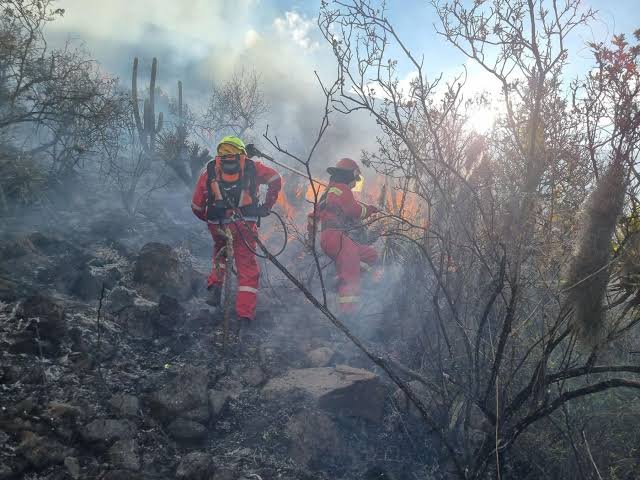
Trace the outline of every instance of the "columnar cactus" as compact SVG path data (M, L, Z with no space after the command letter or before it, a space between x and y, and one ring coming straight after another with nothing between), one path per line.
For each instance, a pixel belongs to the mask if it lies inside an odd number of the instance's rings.
M161 111L158 115L157 124L155 118L155 86L157 70L157 59L153 57L149 93L149 99L144 99L143 110L143 117L141 118L138 105L137 82L138 58L136 57L133 62L132 83L132 103L135 122L143 149L149 155L155 153L155 147L156 135L162 130L163 122L163 115Z

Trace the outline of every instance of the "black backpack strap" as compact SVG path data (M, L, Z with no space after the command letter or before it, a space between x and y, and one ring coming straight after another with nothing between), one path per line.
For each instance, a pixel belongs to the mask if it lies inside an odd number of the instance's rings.
M207 163L206 167L207 173L207 190L208 194L207 199L207 205L209 209L214 208L214 203L213 193L211 189L211 183L213 180L217 180L216 175L215 162L215 158Z
M254 162L250 159L246 157L245 164L245 168L243 173L242 182L243 188L247 190L249 193L255 206L258 204L257 190L256 167Z

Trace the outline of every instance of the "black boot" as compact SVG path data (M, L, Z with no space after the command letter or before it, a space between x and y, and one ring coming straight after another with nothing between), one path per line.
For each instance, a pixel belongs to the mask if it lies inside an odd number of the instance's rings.
M236 322L237 322L238 339L240 343L246 343L253 340L254 335L253 328L253 320L246 317L239 317Z
M211 306L216 307L220 305L221 301L222 287L219 285L212 285L208 287L206 303Z

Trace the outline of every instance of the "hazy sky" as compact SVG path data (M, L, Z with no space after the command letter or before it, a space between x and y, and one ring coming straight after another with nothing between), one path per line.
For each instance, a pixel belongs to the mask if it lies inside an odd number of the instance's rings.
M300 151L312 138L318 123L320 110L318 88L314 70L329 82L335 70L331 54L318 31L316 20L320 2L283 0L58 0L56 4L66 10L64 17L48 27L54 45L68 39L81 41L106 70L120 76L128 86L133 56L139 56L142 63L141 74L147 72L153 55L159 59L158 84L171 94L178 79L183 81L188 99L194 106L206 99L207 86L243 66L256 69L262 75L268 99L274 107L269 120L270 128ZM468 61L436 33L433 25L437 22L433 8L428 1L390 0L389 18L411 48L424 54L427 73L433 75L443 72L450 78L467 65L471 84L477 90L492 84L491 78L478 67ZM566 73L572 76L591 67L590 54L584 45L586 41L607 40L614 33L630 33L640 26L639 0L585 0L585 4L599 10L599 19L590 28L576 32L569 44L571 63ZM320 153L328 157L348 155L358 157L361 148L373 145L375 128L369 119L336 118L336 127L328 132L328 146ZM399 64L401 74L407 77L412 73L410 66Z

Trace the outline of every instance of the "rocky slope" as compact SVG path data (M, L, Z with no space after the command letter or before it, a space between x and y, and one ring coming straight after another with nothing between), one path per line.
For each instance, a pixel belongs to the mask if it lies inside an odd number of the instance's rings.
M394 402L394 388L292 290L284 296L264 288L255 326L241 341L231 333L227 350L223 350L223 313L207 307L201 295L208 258L194 258L187 249L151 242L139 248L130 242L115 240L109 235L96 235L94 231L69 237L63 233L25 233L5 239L0 247L0 440L0 479L160 479L283 479L440 478L444 475L434 463L437 448L404 403Z

